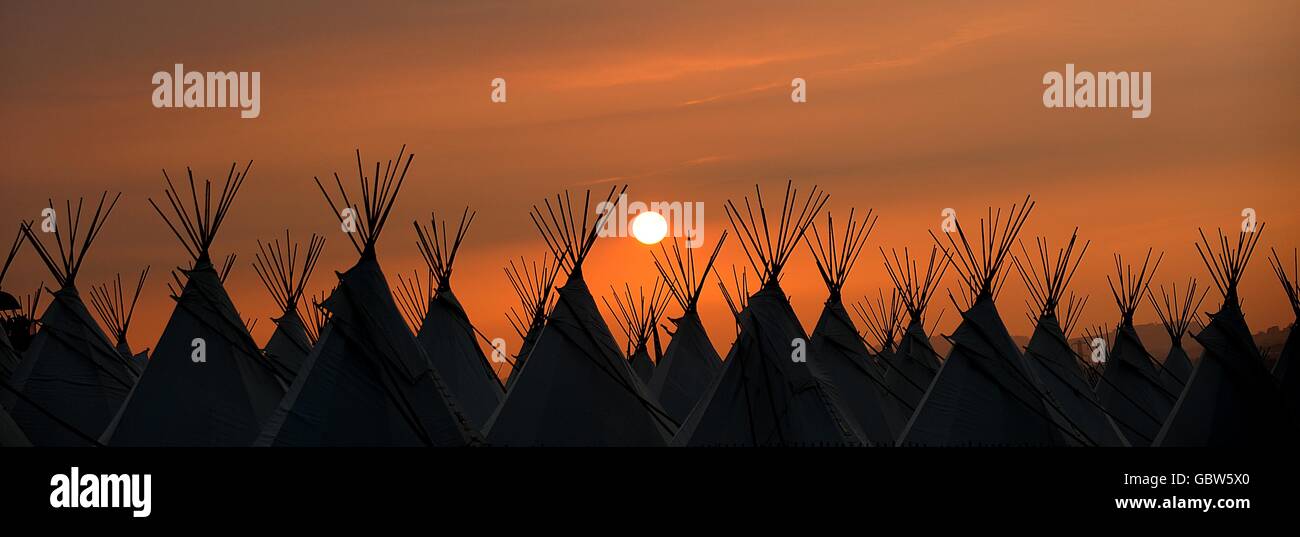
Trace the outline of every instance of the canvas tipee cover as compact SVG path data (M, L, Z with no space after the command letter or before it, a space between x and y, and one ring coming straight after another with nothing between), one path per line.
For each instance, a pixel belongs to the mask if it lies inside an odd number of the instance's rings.
M82 239L76 235L80 226L80 207L74 212L69 203L64 214L71 216L70 221L58 222L55 232L61 235L70 228L72 236L54 240L60 247L57 252L50 253L37 237L38 230L26 225L23 232L61 286L40 318L41 327L9 382L22 396L12 393L3 394L11 415L35 446L86 446L105 429L137 380L137 371L114 347L91 315L74 282L86 251L93 242L116 203L117 198L105 209L104 196Z
M832 383L861 431L872 444L889 445L895 441L902 418L895 399L885 389L883 370L871 362L870 354L842 301L842 290L858 256L876 222L870 210L861 221L856 220L851 210L841 239L837 241L831 213L827 212L826 237L815 224L811 226L812 234L805 239L828 292L820 317L812 333L808 349L809 367Z
M476 427L483 427L504 397L504 391L501 384L479 345L468 316L451 289L447 287L436 292L421 325L418 340L433 359L434 366L447 384L467 416Z
M708 335L697 310L684 311L680 318L669 318L675 327L671 340L655 369L649 384L650 393L659 401L665 411L674 421L681 423L715 379L723 367L723 363Z
M289 231L286 229L283 243L278 239L268 244L258 241L258 251L255 258L254 269L281 313L279 317L272 318L276 328L263 349L267 358L281 376L290 381L295 377L313 346L312 338L299 311L299 307L306 285L323 250L325 239L314 234L310 238L305 249L300 250L298 245L293 243ZM303 261L298 263L301 252Z
M135 307L149 271L147 265L142 272L129 305L125 301L126 297L123 290L120 274L115 277L111 287L107 284L93 287L90 294L91 303L101 322L107 327L116 341L115 348L139 373L147 365L148 355L145 350L138 353L133 352L127 338Z
M934 349L921 319L914 319L909 321L896 351L887 366L884 378L887 392L893 394L901 411L907 413L903 423L898 429L900 433L905 423L919 406L921 398L929 387L942 365L938 352Z
M167 324L138 383L112 425L104 433L102 442L111 446L248 446L284 392L284 385L253 341L227 292L208 252L251 166L251 161L241 173L232 166L215 207L195 201L209 197L196 194L192 171L189 175L192 196L182 196L167 177L168 204L174 212L171 218L151 199L157 213L175 230L178 238L194 259L193 268L182 270L185 281ZM195 200L189 210L183 210L186 199ZM204 181L205 192L211 190L211 181Z
M103 443L112 446L248 446L284 392L284 386L253 342L210 261L199 259L193 269L185 271L187 281L140 381L110 428L104 434ZM202 356L196 356L195 339L202 340Z
M953 264L969 294L970 305L962 314L962 321L950 338L953 347L900 438L899 445L941 446L1055 446L1083 444L1064 424L1062 417L1042 396L1043 388L1022 357L996 309L994 299L998 286L1004 279L999 270L1033 205L1028 199L1018 209L1014 204L1007 219L1003 222L1001 211L982 220L978 247L971 247L959 220L955 233L961 238L961 247L948 232L949 243L958 260Z
M638 346L629 359L629 365L638 379L643 383L648 385L654 373L655 365L651 358L647 348L644 346Z
M507 389L512 386L517 379L543 330L546 320L553 308L555 295L553 284L560 268L558 260L550 263L544 255L542 261L529 263L521 257L518 264L511 260L509 266L503 269L508 280L520 301L519 309L511 307L506 316L513 329L521 339L521 344L514 357L506 384Z
M702 271L697 272L693 254L683 255L683 248L674 240L671 259L667 248L661 245L662 260L655 256L654 260L656 267L683 311L679 318L668 317L675 327L667 348L657 364L649 383L649 391L660 403L671 419L678 423L684 421L701 397L717 377L723 366L721 359L709 338L698 312L699 298L708 275L727 237L724 230Z
M588 226L587 215L590 208L590 193L580 207L559 196L553 213L548 199L545 213L534 207L533 218L559 261L569 272L568 281L559 290L558 300L514 384L510 386L504 401L486 427L489 444L511 446L663 446L674 431L674 426L633 373L601 315L581 272L582 263L596 239L605 217ZM613 188L605 201L613 200Z
M829 197L814 186L803 202L787 183L779 223L773 232L765 213L760 190L756 184L757 210L745 199L746 215L742 215L733 201L725 205L731 224L764 286L750 298L740 317L740 333L719 377L684 422L673 442L679 446L870 445L871 439L859 427L851 409L829 377L810 358L809 336L800 324L779 282L780 272Z
M460 446L476 443L479 439L424 350L405 325L377 259L375 246L414 155L409 155L403 164L404 145L395 160L388 161L381 172L378 162L370 179L363 175L359 150L356 157L362 192L379 192L363 198L364 206L358 210L357 232L348 235L361 257L355 266L339 276L339 284L323 305L330 313L329 320L290 388L266 424L255 445L266 446ZM340 203L325 195L336 216L343 222ZM351 206L341 182L336 181L345 207Z
M863 445L869 442L830 379L807 363L793 361L791 342L795 340L809 341L779 285L773 282L749 298L747 307L743 313L741 333L723 367L721 375L705 394L681 427L673 444L690 446Z
M1065 416L1067 424L1090 446L1129 446L1128 442L1113 419L1104 412L1085 376L1056 316L1049 314L1040 318L1027 348L1026 359L1041 381L1045 392L1057 409Z
M273 318L276 328L264 348L264 352L269 360L274 364L279 374L289 380L295 378L307 356L311 352L313 345L308 333L306 326L296 308L284 310L280 317Z
M886 269L897 295L908 313L908 325L903 332L896 350L882 362L885 390L892 400L897 411L892 417L898 421L890 422L896 438L904 429L941 366L941 362L924 328L924 314L950 264L951 256L947 250L932 245L927 263L922 267L917 259L913 259L908 249L904 248L901 259L896 249L889 256L881 249ZM880 310L886 309L882 298ZM887 326L887 322L878 322L882 327Z
M1063 416L1065 423L1085 446L1129 446L1128 442L1112 419L1102 409L1069 343L1068 334L1081 313L1087 299L1076 298L1072 293L1067 300L1064 295L1090 243L1086 242L1077 250L1077 230L1053 258L1046 239L1036 239L1036 251L1032 254L1020 243L1024 259L1013 257L1013 261L1029 292L1033 308L1039 314L1035 329L1025 353L1025 360L1042 385L1046 402ZM1058 312L1064 312L1064 317L1058 317Z
M1150 290L1147 295L1148 300L1158 315L1170 338L1171 346L1160 368L1159 380L1167 392L1176 394L1181 392L1189 378L1193 369L1193 365L1182 343L1184 336L1208 291L1202 293L1198 299L1196 295L1197 283L1195 278L1191 278L1187 284L1185 296L1179 296L1176 283L1172 293L1165 291L1163 284L1160 288L1162 300L1158 302Z
M449 244L445 221L440 223L433 215L431 231L415 224L419 239L418 246L436 284L436 290L428 300L417 338L432 360L434 367L474 426L479 429L487 422L504 397L504 391L500 381L478 343L475 330L467 313L451 289L451 277L456 255L474 215L466 210L453 239Z
M1140 299L1160 262L1158 258L1154 267L1150 265L1150 250L1139 272L1121 268L1121 259L1116 255L1116 266L1119 282L1108 280L1121 311L1121 321L1114 334L1114 342L1106 356L1105 367L1096 387L1097 399L1120 426L1122 431L1131 444L1138 446L1150 445L1164 420L1176 396L1176 392L1168 391L1152 358L1139 338L1133 323L1133 316Z
M25 434L4 408L0 405L0 448L7 447L29 447L32 445Z
M1220 232L1218 248L1213 250L1202 232L1203 251L1197 246L1224 298L1223 305L1202 331L1195 336L1205 349L1153 444L1157 446L1276 446L1294 444L1300 434L1296 421L1286 409L1275 380L1265 367L1243 315L1237 292L1237 287L1263 228L1262 224L1252 233L1240 233L1235 249Z
M13 347L4 330L0 329L0 382L7 383L9 382L14 371L16 371L21 362L19 354ZM0 401L5 400L5 395L0 392Z
M638 289L638 296L634 297L630 284L625 283L622 295L612 284L611 291L615 302L612 306L607 296L602 298L607 308L614 317L618 326L625 336L627 343L625 350L630 368L641 383L647 387L655 372L655 364L652 360L648 348L652 338L654 341L656 354L660 356L657 325L672 296L667 285L663 279L657 279L648 296L643 288Z
M1277 380L1285 403L1292 415L1292 419L1300 419L1300 367L1295 362L1300 359L1300 260L1300 256L1293 250L1293 259L1290 276L1282 260L1274 249L1269 262L1283 287L1296 321L1292 323L1288 330L1288 335L1271 372Z

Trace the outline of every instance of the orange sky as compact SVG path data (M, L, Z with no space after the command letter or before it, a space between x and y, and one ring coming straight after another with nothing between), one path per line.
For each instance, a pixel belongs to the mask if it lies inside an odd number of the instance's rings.
M387 158L404 142L418 155L379 251L389 275L420 266L410 222L433 209L456 214L466 204L480 211L455 271L457 294L482 332L518 344L502 313L515 302L500 269L512 255L538 256L544 249L526 214L531 204L562 190L626 182L632 199L704 201L708 243L727 226L721 201L745 194L759 181L775 196L787 178L829 190L833 212L874 207L881 220L845 293L853 299L887 284L877 246L925 248L945 206L967 215L1033 195L1039 204L1024 234L1063 241L1076 224L1093 244L1073 289L1092 296L1083 324L1114 324L1117 314L1105 282L1112 252L1137 257L1150 245L1167 253L1156 282L1208 278L1193 247L1197 226L1236 229L1242 207L1253 207L1268 225L1261 248L1297 246L1297 186L1300 5L1293 2L1246 2L1100 2L1044 6L1037 2L863 3L711 2L709 7L648 5L641 2L407 2L328 5L322 2L224 2L195 10L170 2L141 2L128 10L93 2L6 3L0 9L1 213L10 227L37 216L45 201L120 190L124 196L79 278L83 288L150 263L155 268L130 335L135 346L153 346L170 312L165 271L188 260L146 201L162 194L161 168L180 175L188 164L204 177L221 177L232 161L254 160L253 172L213 250L241 255L227 286L244 317L261 317L254 338L269 337L274 307L250 266L256 243L290 228L297 234L324 233L329 241L311 289L316 293L356 258L311 180L336 171L352 178L354 147L368 160ZM1137 121L1121 110L1046 110L1041 103L1043 74L1069 62L1085 70L1152 71L1154 97L1151 118ZM261 71L262 117L245 121L233 110L153 109L151 75L176 63L198 70ZM647 249L630 239L600 241L585 271L595 291L616 282L649 283L654 274ZM1293 320L1265 258L1258 253L1243 283L1248 319L1256 330ZM790 265L784 286L808 329L815 321L826 292L803 248ZM724 352L734 333L721 298L710 284L702 305L707 327ZM1013 332L1028 333L1022 283L1013 274L998 304ZM17 295L50 278L27 250L4 285ZM509 103L489 103L490 79L507 78ZM808 103L790 103L789 80L808 80ZM934 305L947 310L940 328L950 331L957 318L945 296ZM744 262L737 244L725 248L721 265ZM1145 303L1137 322L1156 320Z

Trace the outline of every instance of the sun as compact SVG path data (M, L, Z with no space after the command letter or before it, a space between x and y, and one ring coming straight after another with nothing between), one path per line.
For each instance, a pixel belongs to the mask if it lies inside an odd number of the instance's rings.
M667 221L660 213L653 211L645 211L637 215L633 220L631 224L632 235L639 241L644 244L649 245L657 244L666 236L668 229Z

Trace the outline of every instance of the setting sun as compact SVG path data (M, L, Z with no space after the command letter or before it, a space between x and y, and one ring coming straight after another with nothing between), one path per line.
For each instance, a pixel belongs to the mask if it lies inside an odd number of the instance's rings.
M633 219L631 227L633 234L637 240L644 244L651 245L659 243L667 234L667 221L662 215L654 211L646 211L639 214Z

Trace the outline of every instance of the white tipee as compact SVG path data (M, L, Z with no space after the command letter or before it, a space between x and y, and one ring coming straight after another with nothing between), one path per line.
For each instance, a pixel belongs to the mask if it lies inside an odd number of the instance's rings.
M115 340L115 347L120 354L128 359L137 371L143 371L148 362L148 349L137 353L132 351L127 336L137 303L150 269L147 265L142 271L128 305L120 274L116 276L111 285L105 284L91 288L90 293L91 304L100 320L110 331Z
M542 260L529 263L521 257L517 265L512 259L509 265L503 269L511 286L520 302L519 309L511 307L505 316L521 340L518 350L514 355L506 385L507 389L516 381L544 328L547 318L551 313L555 304L554 281L560 269L560 263L556 259L553 263L548 256L542 256Z
M803 201L788 182L778 221L771 226L757 185L757 209L746 198L744 215L731 200L724 207L753 269L759 274L764 286L751 297L739 316L740 333L718 378L684 422L672 443L687 446L867 445L871 444L829 377L811 364L807 357L809 336L800 324L779 282L783 268L829 197L814 186Z
M1216 245L1212 246L1203 233L1197 248L1224 298L1219 312L1210 315L1210 322L1195 337L1205 347L1202 355L1154 441L1153 446L1174 446L1251 447L1292 445L1300 438L1300 426L1287 408L1275 378L1268 372L1244 318L1237 290L1251 256L1263 232L1263 223L1253 232L1239 234L1235 247L1221 231Z
M219 193L212 192L212 181L203 180L201 190L187 168L190 195L182 195L165 173L168 212L151 199L151 205L172 230L193 261L192 268L182 271L186 279L179 294L172 293L176 305L137 385L109 428L104 431L102 442L111 446L248 446L284 393L284 379L278 375L254 342L224 286L223 277L212 264L210 250L251 167L251 160L241 172L233 164Z
M356 156L362 206L354 206L337 174L334 178L339 198L331 197L317 177L317 184L360 257L354 266L340 275L338 285L322 306L329 310L329 319L286 394L267 421L254 446L460 446L478 443L481 439L467 419L421 345L405 325L377 259L376 246L414 157L406 155L404 145L395 158L382 165L377 161L371 176L367 178L358 150Z
M1041 383L1025 361L1007 330L995 305L995 297L1006 276L1001 270L1020 231L1034 206L1028 196L1023 204L1013 205L1004 220L1002 210L989 210L987 218L981 218L976 243L972 244L959 219L955 231L946 234L950 250L954 252L954 268L962 280L967 306L962 313L962 321L950 338L954 347L925 394L899 440L898 445L943 446L1056 446L1084 444L1065 423L1060 413L1045 401ZM935 235L935 243L944 243Z
M611 293L614 299L614 306L606 296L602 299L624 335L627 342L624 352L630 366L637 377L643 384L648 385L655 372L655 363L651 358L648 345L653 337L655 341L656 359L660 359L657 331L657 324L666 309L671 296L663 280L657 278L648 296L644 287L638 289L638 293L635 297L629 284L625 284L621 296L618 289L611 285Z
M272 319L276 327L262 351L282 376L290 381L294 379L314 345L315 339L304 320L299 307L306 285L323 250L325 239L313 234L303 249L291 239L290 233L286 229L283 244L278 238L267 245L258 240L258 250L253 267L279 310L281 315Z
M455 260L474 216L466 209L453 236L449 236L447 222L440 222L434 214L430 215L431 226L426 228L414 222L418 240L417 245L430 273L430 287L418 302L424 305L417 338L430 357L436 370L452 392L463 411L476 428L483 426L504 398L504 390L496 372L478 344L477 332L452 289L451 281Z
M488 442L494 445L519 446L662 446L674 431L673 423L636 377L609 330L582 276L582 265L612 212L590 219L591 196L589 191L580 206L567 195L557 196L555 206L547 199L545 211L534 206L532 220L568 275L555 306L503 402L486 427ZM608 203L622 192L612 187L604 202Z
M1170 338L1171 347L1161 365L1159 378L1166 391L1173 393L1180 393L1190 377L1193 367L1191 360L1183 346L1182 341L1208 292L1208 288L1197 297L1198 284L1196 278L1189 278L1184 295L1179 295L1177 285L1172 285L1172 293L1160 285L1161 300L1157 301L1152 291L1148 288L1147 299L1159 317Z
M1300 365L1296 365L1296 360L1300 360L1300 262L1299 257L1294 249L1290 277L1283 262L1274 249L1269 262L1283 288L1296 320L1290 326L1287 338L1272 369L1273 376L1277 379L1285 403L1292 415L1293 419L1300 420Z
M1129 442L1135 446L1150 446L1178 393L1168 390L1162 382L1160 369L1139 338L1133 323L1133 317L1163 256L1158 257L1152 265L1149 249L1143 263L1138 270L1124 264L1121 256L1115 255L1116 278L1106 277L1121 314L1121 320L1114 332L1114 341L1106 355L1105 368L1096 387L1097 398L1108 414L1112 416Z
M885 389L884 371L873 359L843 303L842 290L877 220L869 210L861 220L855 219L855 211L851 210L838 240L832 214L827 211L825 236L814 222L805 240L828 292L819 320L811 335L807 357L809 366L831 381L854 420L872 444L888 445L896 441L895 427L902 421L896 401Z
M661 244L662 261L658 256L653 256L656 267L682 311L681 317L668 319L674 326L669 344L656 365L649 383L649 391L660 403L671 418L678 423L684 420L721 371L723 364L704 327L698 312L698 303L706 280L727 237L725 229L703 269L698 271L694 256L682 248L676 240L672 241L672 257L669 257L669 250Z
M1084 446L1129 446L1127 439L1122 435L1113 419L1102 409L1069 342L1069 335L1086 302L1086 298L1077 298L1072 294L1066 299L1064 295L1089 245L1086 241L1075 255L1078 239L1076 230L1067 244L1052 256L1047 241L1041 238L1036 241L1036 249L1032 254L1020 243L1024 260L1013 256L1013 261L1029 292L1031 312L1037 312L1035 329L1025 353L1026 361L1041 383L1047 404L1062 414L1066 424ZM1061 307L1064 298L1064 312Z
M9 412L35 446L90 446L113 418L138 378L138 372L128 359L120 355L91 315L76 286L76 278L85 258L120 196L116 196L107 206L105 192L88 224L82 221L82 201L73 209L70 203L65 204L64 220L57 222L53 231L55 251L51 252L38 236L46 233L25 223L23 233L60 286L58 291L51 291L54 299L41 316L39 331L26 351L10 382L18 393L7 393Z
M908 250L904 249L901 259L895 249L888 257L880 250L885 259L885 266L899 298L908 313L908 321L896 351L881 362L884 367L885 391L892 396L899 411L899 422L890 425L898 436L919 405L921 399L942 366L939 354L934 350L924 324L924 314L950 264L950 253L945 249L932 246L924 272L920 267L917 259L912 259Z

